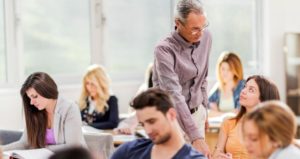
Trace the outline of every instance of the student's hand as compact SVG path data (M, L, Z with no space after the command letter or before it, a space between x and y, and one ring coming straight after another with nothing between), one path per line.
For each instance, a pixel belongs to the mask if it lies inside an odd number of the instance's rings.
M198 151L202 153L204 155L209 159L212 159L211 153L208 146L204 140L205 139L197 139L192 142L192 146Z
M227 154L223 153L219 153L216 157L215 159L232 159L232 154L230 153L225 153Z
M114 132L117 134L122 134L129 135L133 134L133 130L132 130L129 128L118 128L114 129Z

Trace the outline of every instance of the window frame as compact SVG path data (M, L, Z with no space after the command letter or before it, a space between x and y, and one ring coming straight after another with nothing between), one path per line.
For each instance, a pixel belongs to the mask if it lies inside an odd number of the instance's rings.
M25 80L24 74L23 53L23 44L21 8L21 0L4 0L4 20L5 36L6 72L6 82L0 84L0 88L8 88L15 87L19 85ZM105 66L107 64L105 52L104 54L103 49L103 30L106 18L102 11L103 5L104 0L89 0L90 10L90 58L91 56L90 64L100 64ZM262 32L263 26L263 1L255 0L255 13L254 17L256 18L254 26L254 46L256 51L252 54L257 63L254 69L245 68L245 74L262 73L261 62L262 62L263 42ZM53 77L57 82L59 84L67 85L71 85L81 83L82 74L70 74L68 75L53 75ZM143 75L133 75L133 78L127 78L125 79L117 75L113 77L114 82L135 81L142 81ZM170 5L172 8L170 9L171 13L170 32L173 28L174 24L174 15L173 11L176 4L177 0L170 0ZM207 80L212 81L216 77L210 76Z

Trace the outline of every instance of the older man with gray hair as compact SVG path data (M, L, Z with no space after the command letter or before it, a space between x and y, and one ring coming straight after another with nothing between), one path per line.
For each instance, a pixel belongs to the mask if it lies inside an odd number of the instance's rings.
M207 122L207 109L208 105L207 88L208 60L212 42L210 32L206 28L208 25L207 17L199 0L180 0L177 5L175 12L175 22L176 26L174 31L157 45L155 49L155 55L153 73L153 79L154 87L158 87L169 92L174 99L175 103L175 107L179 115L177 118L182 129L188 137L194 148L201 152L210 158L210 151L204 139L205 137L205 126Z

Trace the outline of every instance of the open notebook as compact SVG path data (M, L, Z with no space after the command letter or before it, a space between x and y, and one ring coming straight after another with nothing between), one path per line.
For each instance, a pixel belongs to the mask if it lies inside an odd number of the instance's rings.
M6 156L7 156L18 159L48 159L53 153L53 152L45 148L40 148L42 149L38 149L22 150L16 150L6 151L2 153Z
M228 113L225 113L221 115L213 117L209 117L208 120L210 127L216 127L220 128L220 127L222 123L225 119L231 118L236 116L236 114L231 112L226 112Z

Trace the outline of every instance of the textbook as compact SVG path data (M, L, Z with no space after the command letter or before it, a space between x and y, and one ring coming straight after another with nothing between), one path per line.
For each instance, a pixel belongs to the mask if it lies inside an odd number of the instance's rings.
M228 113L225 113L221 115L213 117L209 117L208 120L210 128L211 127L220 127L222 123L225 119L231 118L236 116L236 114L231 112L226 112Z
M41 149L37 149L21 150L15 150L7 151L3 152L4 155L14 159L48 159L51 155L55 154L53 152L45 148L39 148Z

